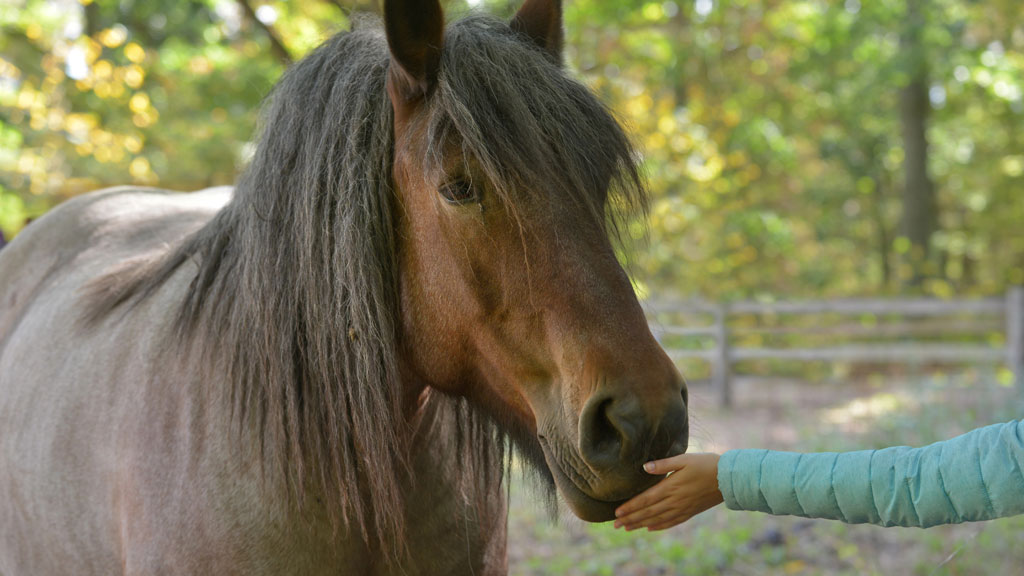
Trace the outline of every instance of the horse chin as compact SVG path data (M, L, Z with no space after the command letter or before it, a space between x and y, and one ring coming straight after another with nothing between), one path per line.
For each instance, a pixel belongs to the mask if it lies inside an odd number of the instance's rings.
M629 488L618 489L611 493L611 498L597 497L591 493L591 488L581 486L563 469L564 465L554 458L547 441L541 439L541 445L544 456L557 488L572 512L582 520L589 522L605 522L613 520L615 516L614 512L618 507L637 494L648 488L660 480L661 476L636 475L635 480L629 483Z

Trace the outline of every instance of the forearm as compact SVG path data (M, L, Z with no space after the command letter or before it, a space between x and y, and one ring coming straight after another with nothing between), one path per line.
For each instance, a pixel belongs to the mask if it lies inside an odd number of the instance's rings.
M722 455L718 469L719 486L728 508L840 520L844 522L926 527L938 524L982 520L1024 513L1024 423L1012 422L979 429L947 441L920 448L896 447L882 450L841 453L800 454L759 450L735 450Z

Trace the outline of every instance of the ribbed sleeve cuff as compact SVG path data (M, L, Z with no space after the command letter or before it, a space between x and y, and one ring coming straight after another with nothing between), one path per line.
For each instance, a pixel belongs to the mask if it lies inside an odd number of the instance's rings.
M759 488L760 480L761 462L769 451L761 450L744 449L727 451L721 456L718 466L718 475L719 489L723 496L725 504L729 509L736 510L771 512Z

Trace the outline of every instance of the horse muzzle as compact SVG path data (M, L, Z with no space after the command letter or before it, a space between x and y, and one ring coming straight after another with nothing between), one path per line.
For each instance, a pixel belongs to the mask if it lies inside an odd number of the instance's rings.
M575 514L585 521L599 522L613 519L616 507L657 482L661 477L647 474L642 468L643 462L668 457L685 452L688 440L687 392L681 377L675 370L667 386L634 387L607 383L598 386L581 410L576 431L577 442L569 442L566 434L558 434L555 429L540 434L540 441L545 457L559 490Z

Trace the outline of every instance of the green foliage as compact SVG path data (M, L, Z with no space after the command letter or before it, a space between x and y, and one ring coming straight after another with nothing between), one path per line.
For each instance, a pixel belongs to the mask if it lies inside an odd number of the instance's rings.
M909 24L904 2L793 0L612 1L578 0L566 4L567 62L572 70L597 90L630 127L640 147L655 197L648 234L640 224L629 227L641 250L631 264L645 291L717 298L885 293L903 289L911 246L899 229L904 172L899 93L914 71L925 67L931 83L930 171L938 192L938 225L923 291L939 296L1001 292L1006 283L1024 283L1024 55L1024 35L1019 4L1013 0L940 0L926 3L916 51L901 49L901 34ZM5 200L2 227L12 233L25 214L36 215L69 196L103 186L131 183L186 189L232 182L249 155L260 103L284 68L280 57L299 58L332 33L350 27L350 12L379 9L376 1L185 0L83 0L77 7L50 0L15 0L0 7L0 185L22 201ZM508 17L520 3L504 0L446 2L450 15L478 9Z
M24 204L20 197L8 192L0 185L0 231L6 237L11 237L15 232L19 230L27 217Z
M939 229L932 241L937 255L924 290L935 295L999 292L1005 284L1024 280L1024 201L1019 133L1024 121L1024 65L1018 3L933 1L925 14L921 56L901 49L900 36L907 17L903 2L738 1L682 3L575 2L568 17L574 65L623 114L643 146L656 196L648 251L639 260L638 271L653 290L716 297L786 296L882 293L900 289L908 272L896 258L907 250L899 229L903 172L899 91L923 59L932 77L930 170L939 190Z

